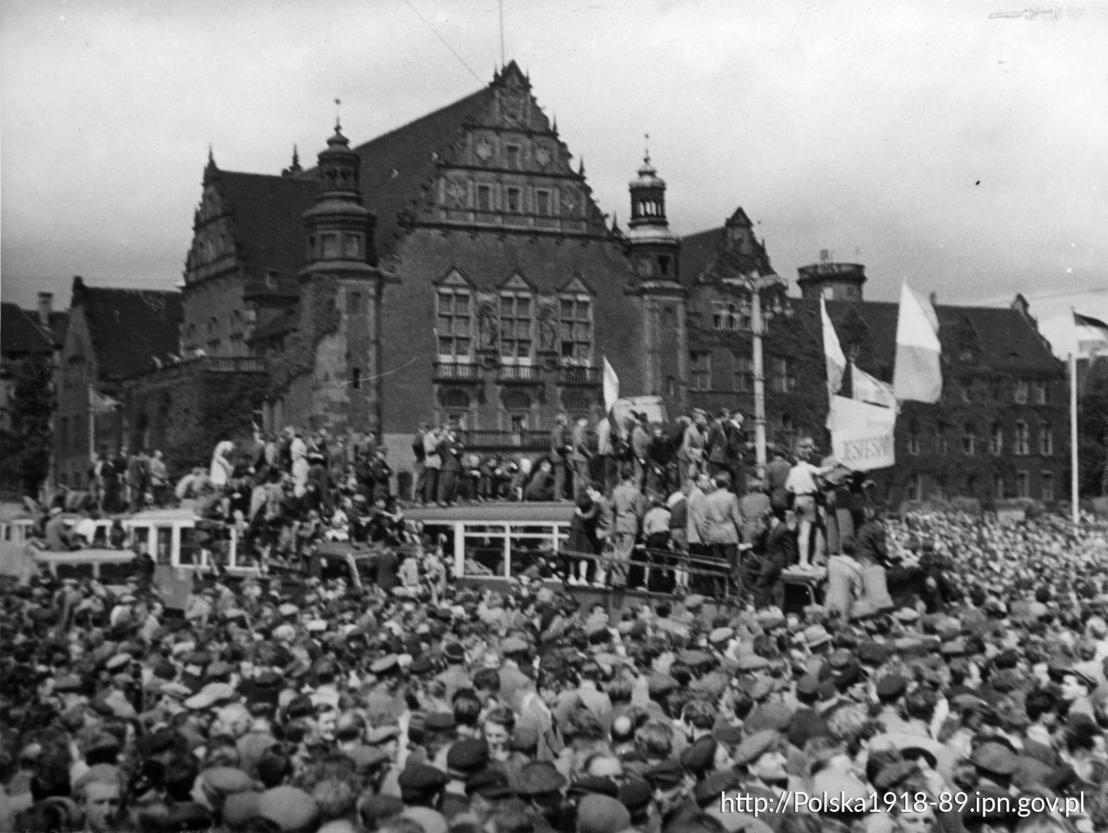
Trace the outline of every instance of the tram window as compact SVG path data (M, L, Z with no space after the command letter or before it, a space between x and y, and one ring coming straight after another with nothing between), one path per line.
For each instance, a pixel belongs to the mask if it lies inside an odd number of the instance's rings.
M87 578L93 578L95 570L92 563L84 562L86 563L58 563L56 566L56 575L57 579L62 580L69 578L79 580Z
M183 527L181 530L179 556L179 563L182 565L195 565L198 560L199 550L197 542L197 536L195 528Z
M99 581L104 584L124 584L133 576L130 563L112 562L101 562L99 566Z
M165 565L170 563L172 544L172 528L157 528L156 551L155 557L156 563Z
M135 526L130 529L130 540L132 547L141 543L145 551L149 552L149 538L150 528L145 526Z

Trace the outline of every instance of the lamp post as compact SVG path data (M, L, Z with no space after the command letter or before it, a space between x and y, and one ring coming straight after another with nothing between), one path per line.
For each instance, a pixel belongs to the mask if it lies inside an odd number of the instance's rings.
M766 440L765 384L764 373L763 338L767 315L763 314L761 293L764 289L783 286L784 282L777 274L759 275L755 273L746 277L745 282L752 295L752 353L754 380L754 419L756 462L759 476L764 476L767 461Z

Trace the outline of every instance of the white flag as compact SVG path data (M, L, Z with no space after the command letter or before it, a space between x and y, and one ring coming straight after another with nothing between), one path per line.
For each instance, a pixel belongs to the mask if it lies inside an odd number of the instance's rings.
M869 374L852 365L851 369L852 399L889 408L896 409L897 405L896 397L891 386Z
M619 398L619 379L614 369L606 357L603 360L603 393L605 408L605 412L610 412Z
M942 391L941 358L941 347L938 336L938 323L936 314L930 303L919 298L904 282L899 307L896 337L896 355L893 380L893 389L897 399L933 403L939 401Z
M832 396L839 392L846 366L846 360L832 322L827 311L824 298L820 297L820 310L823 340L823 346L826 364L828 394Z
M896 410L877 406L840 396L833 396L827 425L832 434L832 452L837 462L854 471L867 471L893 466L895 462L895 432Z

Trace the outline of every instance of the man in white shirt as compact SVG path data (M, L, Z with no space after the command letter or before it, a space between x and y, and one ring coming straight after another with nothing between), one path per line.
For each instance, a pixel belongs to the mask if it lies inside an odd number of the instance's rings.
M797 447L797 462L790 470L784 488L794 496L793 507L799 522L798 540L799 558L799 566L806 569L812 565L813 558L817 563L823 559L823 542L819 527L819 511L817 503L818 488L817 479L827 471L817 467L809 461L815 450L814 440L810 437L803 437ZM814 542L812 535L815 530Z

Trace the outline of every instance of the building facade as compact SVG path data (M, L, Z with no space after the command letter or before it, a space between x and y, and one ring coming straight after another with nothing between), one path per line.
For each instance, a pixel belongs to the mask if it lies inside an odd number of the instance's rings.
M602 418L601 367L604 357L617 369L624 393L662 395L673 414L692 407L754 411L754 291L761 300L768 439L787 448L803 433L825 441L826 398L817 299L826 298L841 339L858 366L887 381L895 351L895 305L866 302L864 266L822 261L799 270L797 298L774 272L765 245L740 207L718 228L681 238L669 229L665 184L647 154L629 186L630 218L625 232L605 217L593 198L585 173L533 95L530 82L513 61L476 93L361 145L352 146L338 124L312 168L303 169L295 149L290 166L274 175L223 171L209 152L185 265L178 338L150 350L121 384L123 433L132 444L163 447L170 459L203 461L218 439L292 425L339 434L374 432L400 472L411 465L411 436L422 421L460 425L469 448L482 451L542 452L556 413ZM1050 499L1064 480L1064 374L1026 312L1018 307L1000 310L939 306L947 387L939 406L906 405L897 427L898 466L885 484L893 498L970 494L986 500L1017 495Z

